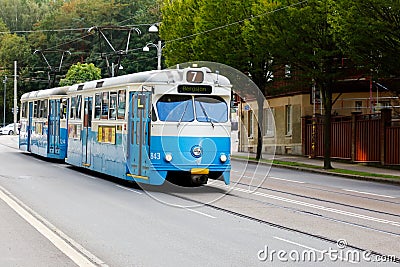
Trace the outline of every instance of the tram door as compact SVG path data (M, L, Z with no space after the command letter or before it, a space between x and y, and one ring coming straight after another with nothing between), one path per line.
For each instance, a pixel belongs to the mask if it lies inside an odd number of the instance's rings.
M90 158L91 149L90 134L91 130L92 110L92 104L93 98L91 97L85 97L84 102L84 116L83 121L82 142L82 165L88 167L91 165L91 156Z
M31 152L31 138L32 128L33 110L33 102L29 102L29 115L27 129L27 151Z
M149 158L149 148L151 116L151 92L146 92L140 91L138 92L130 92L129 98L130 100L129 110L128 131L129 133L128 138L129 142L128 161L130 174L136 179L141 179L148 180L148 174L150 161Z
M52 100L49 100L49 113L48 134L48 153L53 154L59 154L60 152L60 101L59 99L55 100L56 99Z

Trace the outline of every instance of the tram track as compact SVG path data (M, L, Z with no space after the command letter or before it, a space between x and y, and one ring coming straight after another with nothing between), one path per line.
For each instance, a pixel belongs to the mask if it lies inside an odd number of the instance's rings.
M241 188L236 190L240 192L247 193L247 195L243 197L235 193L235 195L244 199L249 199L253 201L261 202L265 205L272 205L279 208L286 209L299 213L315 216L324 219L338 222L346 224L396 236L400 236L400 233L397 233L355 222L339 219L323 214L325 211L324 207L328 204L335 208L326 207L326 211L359 219L365 219L372 222L382 223L398 227L400 222L391 220L382 219L374 216L377 215L389 216L392 218L400 218L400 215L390 212L359 206L316 197L307 195L302 195L298 193L271 188L261 185L255 190L247 190ZM257 199L257 196L249 197L254 192L259 192L263 190L288 196L289 198L285 198L263 193L257 193L258 196L264 196L272 201L266 201ZM290 197L294 197L299 199L315 201L316 203L320 203L321 205L308 204L308 202L293 200ZM273 203L274 200L281 201L290 204L294 204L296 208L286 205L282 205ZM236 185L240 185L244 187L248 187L253 185L240 182L232 182ZM355 212L343 211L342 213L342 207L344 207L354 211ZM321 211L319 212L315 212L308 209L309 207ZM358 211L367 212L368 215L358 214ZM397 205L400 203L391 201L389 203ZM315 190L320 190L320 188L312 188ZM347 195L354 197L352 193ZM368 196L366 199L371 200ZM336 191L331 192L336 194Z
M324 189L320 187L309 186L306 182L301 182L294 181L293 185L297 184L298 186L302 185L302 188L306 188L318 191L322 191L335 194L354 197L357 198L381 202L400 205L400 202L391 201L391 200L380 199L375 197L360 195L355 194L348 191L340 192L342 191L336 191L328 189ZM262 176L264 177L256 176L251 176L247 174L243 174L237 179L239 180L245 178L256 179L260 181L263 180L268 180L268 178L275 179L282 179L280 178L270 177L266 176L268 177ZM252 187L256 187L252 184L249 184L232 181L231 180L231 184L233 183L237 183L248 186ZM270 188L264 187L260 185L256 185L257 189L262 189L271 190ZM287 179L284 180L288 181Z
M400 218L400 215L388 212L376 210L358 206L348 204L329 200L319 198L310 196L302 195L296 193L280 190L270 188L261 186L257 189L261 189L277 193L293 196L310 200L337 205L362 210L379 214L387 215ZM236 184L237 184L245 186L251 186L251 185L244 183L236 182ZM387 201L388 203L395 204L400 204L400 203L395 202ZM350 194L349 194L347 195L354 196ZM334 190L333 193L335 193Z
M330 238L326 236L315 234L305 231L291 227L269 221L236 211L221 207L208 203L200 201L184 196L173 193L167 193L170 195L183 200L188 201L211 208L218 211L248 220L260 223L261 224L280 229L300 234L334 244L336 244L337 240ZM347 243L346 248L357 250L361 252L364 251L368 251L371 255L383 257L391 257L396 263L400 263L400 257L394 257L393 259L392 255L386 255L382 253L354 245L348 244ZM395 235L400 236L400 233Z
M294 212L316 217L327 220L341 223L357 227L366 229L391 235L395 236L400 237L400 233L397 233L371 227L347 221L338 219L324 215L314 212L304 210L287 206L275 204L268 202L256 199L250 199L250 200L270 206L285 209ZM231 196L249 200L249 198L245 198L238 195L228 194Z

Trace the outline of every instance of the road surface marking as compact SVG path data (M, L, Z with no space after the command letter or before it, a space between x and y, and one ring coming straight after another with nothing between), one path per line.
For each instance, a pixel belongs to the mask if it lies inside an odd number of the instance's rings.
M268 176L267 179L273 179L285 181L290 182L302 184L306 183L304 182L302 182L293 180L280 178Z
M98 178L94 176L86 174L80 173L80 175L94 180L98 180Z
M269 176L259 177L253 176L243 175L240 177L241 179L241 177L255 179L253 178L266 179L272 179L285 181L290 182L302 184L305 184L305 182L304 182L293 180L281 178ZM235 170L233 172L237 173L241 173L243 172L235 171Z
M195 213L200 214L207 217L215 219L217 218L213 216L199 211L193 209L185 208L187 210Z
M234 188L230 187L234 190L241 192L248 193L280 201L307 207L339 214L366 220L371 221L377 222L385 224L388 224L396 226L400 226L400 222L392 221L364 215L346 211L326 207L319 205L309 203L292 199L281 197L264 193L251 191L246 189L238 188Z
M63 253L79 266L108 266L103 261L99 259L84 248L46 220L44 218L37 214L9 192L0 186L0 199L2 200L26 221L59 249Z
M396 198L396 197L385 195L378 194L366 192L359 191L347 189L341 189L348 192L353 192L363 194L377 196L382 197L389 198L393 199Z
M141 192L133 189L128 188L123 186L117 185L114 186L121 188L125 190L139 194L143 194Z
M330 249L320 250L316 249L308 246L285 239L278 237L274 236L273 238L290 244L296 245L303 248L314 251L319 252L322 254L328 253L328 250ZM345 260L351 263L359 263L354 261L353 261L349 259L343 258L338 255L338 259L343 260ZM329 258L329 253L328 256L327 258Z

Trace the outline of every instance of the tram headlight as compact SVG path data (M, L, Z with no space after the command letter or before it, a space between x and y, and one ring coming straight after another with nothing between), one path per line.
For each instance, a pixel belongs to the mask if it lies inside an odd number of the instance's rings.
M165 156L165 161L170 162L172 161L172 157L173 158L171 153L166 153Z
M220 161L224 163L225 162L227 161L227 156L225 154L221 154L220 157Z
M191 150L191 154L195 157L197 158L201 157L202 153L202 148L200 146L196 145L197 146L193 146Z

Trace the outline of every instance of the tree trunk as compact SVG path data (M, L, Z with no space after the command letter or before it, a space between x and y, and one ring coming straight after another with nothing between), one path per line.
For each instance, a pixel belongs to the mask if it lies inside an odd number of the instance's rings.
M263 134L263 115L264 97L259 95L258 95L257 99L258 109L257 123L258 127L257 139L257 143L256 160L260 160L262 158L262 154Z

